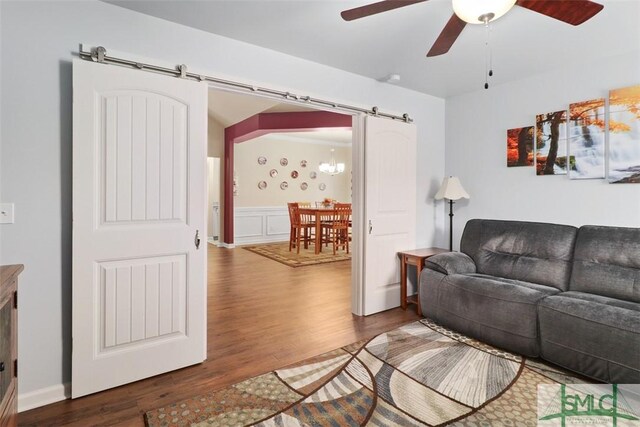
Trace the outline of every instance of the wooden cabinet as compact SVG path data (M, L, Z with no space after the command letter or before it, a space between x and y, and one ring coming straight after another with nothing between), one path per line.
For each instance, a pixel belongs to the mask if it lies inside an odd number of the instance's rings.
M17 278L23 269L23 265L0 266L0 427L17 426Z

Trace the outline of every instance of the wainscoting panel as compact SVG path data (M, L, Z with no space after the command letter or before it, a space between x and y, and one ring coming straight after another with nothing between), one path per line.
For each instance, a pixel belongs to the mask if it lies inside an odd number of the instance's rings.
M243 207L235 208L234 213L234 225L235 229L234 238L234 243L238 245L287 241L289 237L290 225L288 211L286 206L282 207Z

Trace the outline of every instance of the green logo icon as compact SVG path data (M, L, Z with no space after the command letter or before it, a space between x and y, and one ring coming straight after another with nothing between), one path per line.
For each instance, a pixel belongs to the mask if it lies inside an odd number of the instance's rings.
M540 426L554 425L564 427L571 425L607 425L615 427L622 426L640 425L640 387L633 385L618 386L617 384L561 384L557 385L538 385L538 417Z

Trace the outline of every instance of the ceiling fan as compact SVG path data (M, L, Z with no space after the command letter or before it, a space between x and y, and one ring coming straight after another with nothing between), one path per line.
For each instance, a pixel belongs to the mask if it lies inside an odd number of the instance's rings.
M515 5L531 10L575 26L583 23L601 11L604 6L589 0L452 0L454 13L451 17L427 54L427 57L437 56L448 52L451 47L467 24L483 24L487 25L505 14ZM350 21L418 3L428 0L384 0L363 6L343 11L341 15L344 20Z

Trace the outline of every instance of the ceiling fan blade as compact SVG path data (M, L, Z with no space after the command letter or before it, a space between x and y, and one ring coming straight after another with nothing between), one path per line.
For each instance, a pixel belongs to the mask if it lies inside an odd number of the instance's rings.
M427 55L427 57L437 56L448 52L466 25L466 22L461 19L454 13L445 26L433 45Z
M580 25L594 16L602 10L605 6L588 0L566 0L562 1L554 0L517 0L517 5L534 11L575 26Z
M343 11L341 13L342 18L346 21L350 21L395 9L426 1L428 0L385 0L355 8Z

